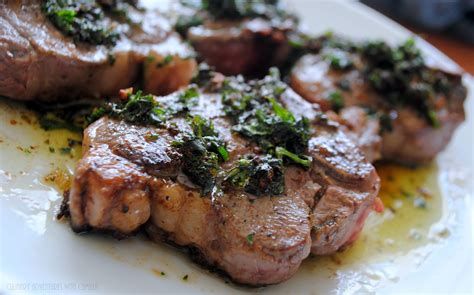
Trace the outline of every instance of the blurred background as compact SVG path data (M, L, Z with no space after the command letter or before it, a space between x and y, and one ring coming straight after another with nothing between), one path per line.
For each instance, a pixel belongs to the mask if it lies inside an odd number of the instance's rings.
M419 35L445 53L472 75L474 75L474 0L361 0L361 2L367 5L393 19Z

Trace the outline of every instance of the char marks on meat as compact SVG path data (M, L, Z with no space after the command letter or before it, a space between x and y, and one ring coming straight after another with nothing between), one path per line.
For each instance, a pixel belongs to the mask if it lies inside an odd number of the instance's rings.
M24 101L39 100L44 101L67 100L88 97L99 97L116 95L119 89L125 88L138 82L143 76L143 88L148 92L162 95L170 93L188 84L194 73L197 64L192 57L194 53L180 39L179 34L172 32L172 27L165 17L154 11L147 11L130 6L127 11L127 21L116 22L118 38L115 43L104 45L91 44L65 34L52 22L42 10L42 4L48 1L8 1L0 5L0 95ZM116 19L109 13L105 13L105 21L110 22ZM85 1L77 1L77 6ZM67 3L75 1L62 1Z
M329 254L354 241L373 206L379 187L379 179L373 166L365 160L362 154L337 123L330 120L320 111L318 106L305 101L290 89L278 88L278 105L274 108L293 124L304 115L309 122L309 138L304 154L311 158L309 167L284 159L283 178L284 190L279 194L264 193L257 195L247 192L247 186L215 185L209 193L203 193L203 188L190 180L183 168L186 164L183 143L193 127L190 118L204 118L212 123L213 132L204 130L212 125L200 125L199 133L207 135L197 139L225 145L227 152L222 154L216 177L234 170L237 164L244 165L250 161L247 154L266 162L264 147L243 134L234 130L236 119L230 116L223 93L230 97L229 86L235 81L249 93L249 88L265 85L252 82L248 85L237 78L224 78L216 74L211 83L195 92L195 86L166 97L152 97L161 108L166 109L166 101L176 102L176 98L191 97L185 113L177 113L161 123L139 124L127 121L123 114L106 116L96 121L84 131L83 156L76 169L69 199L70 221L74 231L94 230L112 232L119 236L126 236L144 227L153 240L167 240L177 245L196 249L207 264L224 271L237 283L252 285L265 285L278 283L288 279L295 273L301 263L311 252L318 255ZM263 161L262 180L275 181L275 171ZM238 180L246 179L244 172ZM213 139L209 134L217 135L218 139ZM222 181L230 181L225 176Z

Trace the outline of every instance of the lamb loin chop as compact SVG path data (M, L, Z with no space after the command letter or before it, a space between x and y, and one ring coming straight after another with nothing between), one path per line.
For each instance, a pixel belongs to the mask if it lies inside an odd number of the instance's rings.
M279 80L277 71L261 80L245 82L242 77L225 77L219 74L202 72L196 83L184 90L164 97L144 96L139 92L132 94L131 90L122 91L123 103L109 105L95 112L104 115L84 130L83 155L76 169L68 203L72 229L77 232L93 230L111 232L118 237L124 237L144 228L152 239L194 249L205 263L226 273L237 283L252 285L276 284L290 278L309 254L323 255L332 253L354 241L361 229L367 216L375 206L379 185L379 178L373 166L366 161L357 147L340 128L339 124L328 119L317 105L306 102Z
M281 66L290 54L289 35L297 30L299 20L293 15L289 14L279 1L270 1L266 0L252 1L216 0L196 1L198 5L191 5L186 1L181 1L188 4L178 8L180 15L176 23L176 28L193 46L202 60L223 74L230 75L242 74L248 76L260 76L265 74L270 66Z
M448 144L454 131L464 120L463 104L466 96L466 89L462 84L461 75L428 66L421 53L415 46L412 39L397 47L391 47L380 41L366 42L358 44L336 37L322 37L320 52L307 54L299 59L291 72L291 87L308 101L318 103L324 111L331 110L341 113L340 115L364 142L360 143L369 159L374 161L378 158L408 164L423 164L429 162Z
M85 1L56 0L38 1L8 1L0 3L0 95L14 99L27 101L36 100L46 101L69 100L77 98L106 96L115 95L119 89L128 87L143 77L143 87L148 92L158 94L167 94L187 85L194 74L196 63L192 57L194 52L181 41L179 35L173 32L172 27L165 17L153 11L147 11L137 7L134 1Z

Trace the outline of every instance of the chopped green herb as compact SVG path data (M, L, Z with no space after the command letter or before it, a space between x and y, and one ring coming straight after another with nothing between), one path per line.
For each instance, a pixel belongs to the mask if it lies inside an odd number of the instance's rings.
M234 0L204 0L200 1L180 0L181 4L192 10L194 13L187 13L179 16L175 26L176 31L182 35L185 36L189 28L201 25L207 20L224 19L261 18L270 20L272 25L276 27L287 27L289 22L298 23L297 17L287 12L288 10L277 0L254 0L250 1Z
M113 66L115 64L116 60L116 59L115 55L109 52L107 55L107 60L108 58L109 65Z
M53 112L47 112L39 115L39 123L41 127L42 128L47 131L61 129L66 129L77 132L82 130L82 126L78 126L73 123L71 123L71 119L73 119L68 117L70 116L65 116L65 118L60 117L59 115Z
M256 234L252 233L248 235L247 234L246 240L248 244L248 245L252 246L254 242L254 235Z
M189 276L187 275L189 274L187 274L183 276L182 280L187 281Z
M183 93L180 97L184 102L188 102L190 99L195 98L199 96L199 90L195 87L188 87Z
M228 160L228 153L224 143L219 139L212 123L200 116L189 117L190 125L193 133L186 135L182 141L175 142L174 145L179 148L180 153L183 155L183 165L182 170L191 180L202 188L202 194L207 195L211 192L216 183L216 177L219 171L219 162Z
M98 108L94 108L90 114L86 117L86 121L87 125L88 125L94 122L106 114L106 109L103 107L96 107Z
M59 20L57 21L66 26L72 26L72 24L77 13L73 10L67 9L64 9L56 11L56 15L58 19Z
M161 271L160 274L161 276L165 276L167 274L165 272Z
M261 80L248 82L250 85L239 78L228 78L225 82L221 90L223 103L225 107L226 114L232 117L236 124L231 128L235 131L254 141L266 151L272 150L277 146L281 146L294 153L300 153L304 151L306 147L310 132L309 125L309 121L304 117L296 119L294 115L277 101L286 88L286 85L280 81L279 74L277 69L272 69L269 75Z
M335 90L331 92L330 92L328 96L328 98L330 101L333 109L337 112L344 107L344 99L341 92L339 90Z
M145 60L147 64L148 63L151 63L155 61L156 57L152 55L148 55Z
M436 85L446 85L447 78L442 74L438 75L426 66L420 50L415 47L415 41L409 38L404 44L393 48L381 41L371 42L362 45L360 50L362 54L367 60L368 64L366 72L368 81L376 91L382 93L386 103L391 107L400 106L398 105L411 107L424 117L430 125L436 128L440 126L434 110L434 101L436 97L435 91L450 91Z
M176 31L183 36L185 35L189 28L193 27L198 26L204 23L204 18L197 14L195 14L190 16L180 15L175 25L175 27Z
M294 123L295 121L295 119L292 113L284 108L283 107L280 103L278 103L275 99L270 97L271 98L268 98L271 103L273 110L275 113L282 121L290 123Z
M128 122L132 122L142 124L151 124L160 125L164 123L168 117L165 109L156 101L152 95L142 95L142 91L138 91L134 94L130 94L127 101L122 104L111 104L108 111L104 111L98 110L99 114L107 114L114 117L118 117Z
M243 188L247 192L257 196L270 194L271 195L279 195L283 193L285 187L284 183L283 166L282 161L270 155L263 156L247 155L235 162L235 165L228 171L226 173L224 180L224 184L229 184L233 187Z
M339 70L345 70L350 68L353 66L353 62L351 58L350 57L350 53L340 50L336 49L334 49L329 53L323 54L323 58L329 61L332 68Z
M229 158L229 154L227 150L224 146L218 146L217 149L217 151L224 161L227 161Z
M201 138L204 136L213 136L215 135L214 128L212 121L209 121L198 115L197 115L191 118L191 126L193 130L195 136L199 137L197 138Z
M208 151L206 144L203 140L196 138L190 138L180 143L179 150L183 157L183 163L182 170L189 178L193 182L201 187L201 191L203 195L208 195L212 190L215 185L215 179L219 170L219 157L216 153Z
M215 74L215 72L211 70L210 66L207 64L203 62L201 62L198 67L198 70L194 77L193 77L191 82L196 84L204 88L210 84L212 79Z
M439 128L441 125L437 115L435 111L433 110L429 110L427 114L428 118L429 121L434 128Z
M49 149L50 152L53 153L55 152L55 148L50 146Z
M380 93L381 107L387 110L402 107L409 107L415 110L434 128L439 128L440 122L436 116L436 100L440 98L438 94L448 95L452 87L446 74L432 69L426 65L421 52L415 45L415 40L411 38L399 46L390 46L384 41L373 41L356 43L331 35L316 39L322 48L322 57L330 62L332 67L338 69L345 69L354 66L351 56L359 55L364 63L364 67L361 71L368 83L375 91ZM347 80L343 79L336 84L340 89L346 91L350 91L350 84ZM337 110L339 106L340 99L336 97L336 104L332 106ZM385 128L385 132L391 128Z
M260 17L282 21L281 19L291 17L280 5L278 0L255 0L251 1L229 0L203 0L201 8L209 12L212 16L216 18L237 19L247 17Z
M388 132L392 132L393 130L393 125L391 116L387 114L383 113L381 113L379 117L380 127L380 131L381 133Z
M158 68L164 67L170 64L173 60L173 55L167 55L162 59L164 60L159 61L156 66Z
M276 147L275 152L276 156L281 159L284 157L294 163L299 164L306 168L309 168L312 162L312 158L305 155L297 155L291 152L290 152L284 148L280 147Z
M96 1L86 0L80 0L76 1L70 0L45 0L42 6L43 11L55 26L65 34L72 37L76 41L85 42L96 45L115 45L120 35L115 30L115 28L104 20L104 11L100 4Z
M108 12L114 19L119 21L123 23L126 23L130 25L140 25L140 21L134 21L129 15L129 11L132 7L136 9L140 9L137 5L138 1L134 0L115 0L111 1L99 1L99 4L103 7L104 11Z

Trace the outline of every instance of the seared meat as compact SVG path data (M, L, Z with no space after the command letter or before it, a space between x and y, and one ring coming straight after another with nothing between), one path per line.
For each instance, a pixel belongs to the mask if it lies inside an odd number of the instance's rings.
M291 28L273 28L270 21L265 19L257 18L257 19L238 21L228 21L222 20L211 22L207 22L203 25L190 28L187 34L187 37L197 52L204 61L215 68L218 71L228 75L242 74L247 75L252 75L259 74L265 71L271 66L279 66L284 62L290 51L290 49L285 32Z
M180 134L191 133L189 119L182 115L173 116L162 125L136 125L114 117L103 117L84 130L83 157L76 170L69 200L72 228L76 231L92 230L111 231L120 236L132 233L143 225L153 240L168 240L177 245L197 249L206 263L226 272L235 282L252 285L263 285L279 283L291 277L311 251L316 254L330 254L351 242L357 237L368 214L372 210L379 187L379 179L373 166L365 160L355 145L336 122L328 120L318 107L305 101L288 88L279 98L279 102L297 118L305 115L310 123L310 137L306 153L313 160L308 169L290 163L284 169L284 189L281 194L255 195L237 187L215 186L209 194L203 194L199 186L183 171L185 153L179 148ZM213 87L201 89L196 102L190 106L188 116L200 116L211 121L222 142L226 143L228 155L220 165L221 172L228 173L246 154L261 155L265 151L247 137L231 130L235 123L226 113L222 98ZM184 97L182 92L165 97L155 97L161 106L178 97ZM220 85L222 80L215 76L213 81Z
M412 60L397 62L393 71L405 71L405 74L393 74L383 58L382 53L378 53L380 65L371 72L370 66L377 57L370 58L351 48L324 47L318 54L308 54L302 57L293 68L291 76L291 87L308 101L317 103L325 110L338 110L349 106L348 110L342 109L341 116L355 133L364 152L369 160L377 160L380 153L383 159L408 164L422 164L431 161L449 142L455 129L464 121L463 103L466 96L466 90L461 81L461 76L418 64L422 58L408 43L397 50L406 56L413 54ZM397 79L413 79L408 82L401 82ZM385 46L376 42L374 46ZM356 110L351 106L362 107ZM401 67L413 67L405 70ZM365 110L365 118L361 110Z
M176 25L177 29L192 45L198 53L199 58L211 66L217 71L227 75L235 75L240 74L254 76L259 76L265 74L270 66L281 66L290 54L289 35L297 30L298 24L297 18L289 13L276 1L272 4L251 1L244 5L223 1L210 1L206 6L192 8L179 6L178 11L180 15Z
M373 162L381 158L382 140L380 136L380 124L378 119L367 115L367 113L363 108L355 106L343 108L336 119L344 126L348 128L348 135L355 141L367 160Z
M144 77L143 86L149 92L159 94L167 94L187 84L193 75L196 66L191 49L182 43L178 35L171 30L171 26L164 17L153 11L142 11L129 7L128 16L134 23L119 23L120 38L114 46L94 45L79 41L74 42L72 37L66 36L53 24L41 10L41 1L8 1L0 6L0 95L20 100L40 100L47 101L115 95L119 89L127 87L137 82L140 75ZM172 58L169 62L163 63L163 60ZM110 16L106 15L107 21Z

